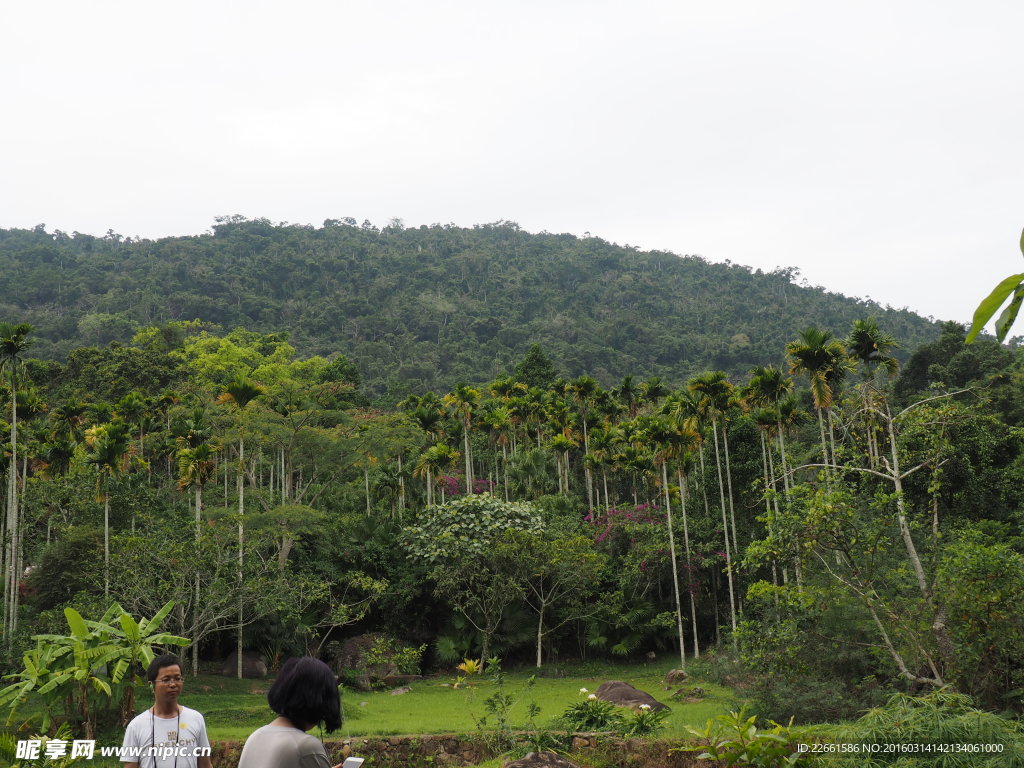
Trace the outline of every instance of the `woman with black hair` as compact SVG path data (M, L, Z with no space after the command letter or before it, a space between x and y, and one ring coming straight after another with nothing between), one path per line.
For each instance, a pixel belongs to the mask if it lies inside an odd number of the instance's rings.
M292 658L285 663L267 695L270 708L279 715L275 720L252 733L243 746L238 768L332 768L322 741L306 733L321 722L327 732L338 730L342 722L339 692L335 675L325 663L312 657Z

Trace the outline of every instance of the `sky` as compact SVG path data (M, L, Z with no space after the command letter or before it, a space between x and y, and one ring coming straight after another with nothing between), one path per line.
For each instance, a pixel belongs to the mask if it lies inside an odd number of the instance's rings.
M529 231L589 233L609 241L761 268L796 267L807 283L941 319L968 321L978 303L1003 277L1024 270L1019 242L1024 216L1024 2L926 0L668 2L421 0L279 0L146 2L116 0L5 2L0 15L0 226L154 238L208 232L216 216L233 214L318 226L327 218L468 226L510 219Z

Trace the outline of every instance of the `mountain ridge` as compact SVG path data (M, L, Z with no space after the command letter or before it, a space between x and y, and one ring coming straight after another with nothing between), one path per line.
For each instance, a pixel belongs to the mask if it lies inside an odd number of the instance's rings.
M395 222L381 229L349 219L327 220L321 228L233 216L220 218L208 234L145 240L32 230L0 230L0 268L9 278L0 289L0 317L36 325L36 357L60 359L76 346L128 341L138 328L174 320L200 320L227 329L240 326L259 332L286 332L301 355L343 353L359 366L368 394L396 398L412 392L447 389L459 381L485 381L507 372L533 343L540 343L565 376L589 374L608 386L629 374L679 381L712 367L740 377L754 364L781 363L784 344L810 324L844 335L854 319L871 315L900 340L903 356L939 335L939 323L914 313L796 283L798 271L783 267L770 272L663 251L643 251L593 237L527 232L507 220L469 228L437 225L406 228Z

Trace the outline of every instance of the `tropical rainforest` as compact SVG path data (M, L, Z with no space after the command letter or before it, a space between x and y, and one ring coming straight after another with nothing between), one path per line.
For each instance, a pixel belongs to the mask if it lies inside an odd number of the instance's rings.
M34 325L34 357L63 360L77 347L129 341L138 328L174 321L200 320L226 330L241 327L260 333L284 333L302 356L344 354L360 371L365 395L396 401L409 394L446 390L463 381L483 382L505 374L533 343L541 343L565 376L591 375L607 388L627 375L682 379L711 368L742 377L753 364L781 363L780 351L795 331L811 324L839 328L870 314L902 340L899 356L938 336L938 325L907 310L894 310L800 284L797 270L781 267L767 274L737 265L713 264L701 258L618 246L595 237L526 233L511 221L471 228L440 226L405 228L397 221L382 228L348 219L326 221L320 229L233 217L220 218L208 235L136 241L110 232L104 237L35 230L0 230L0 316Z
M113 602L135 616L165 615L166 630L187 640L190 665L219 660L238 647L258 650L271 662L299 652L333 658L346 638L370 633L407 668L436 668L493 656L542 668L567 658L637 658L651 652L678 656L681 666L717 658L766 716L812 721L846 718L896 692L954 688L988 709L1019 712L1024 688L1024 408L1024 376L1018 351L985 337L966 345L964 329L797 285L788 269L766 274L665 253L642 253L593 238L524 233L513 224L409 229L327 221L321 230L229 218L205 236L151 242L32 231L1 232L0 363L5 442L3 540L3 669L26 687L49 651L32 636L66 632L66 615L105 616Z

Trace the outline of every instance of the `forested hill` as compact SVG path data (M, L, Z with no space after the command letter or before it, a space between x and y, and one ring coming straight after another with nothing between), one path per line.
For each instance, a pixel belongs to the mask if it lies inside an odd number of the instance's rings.
M810 323L844 336L853 320L870 315L900 340L903 355L938 336L938 325L907 310L893 310L795 283L793 270L762 271L663 252L643 252L590 237L526 232L509 222L466 228L450 226L376 228L350 220L328 220L321 229L231 217L218 220L211 235L142 240L32 230L0 230L0 319L35 325L33 356L62 359L73 347L129 340L137 328L173 320L200 319L230 329L239 326L262 332L286 332L301 355L343 353L358 365L368 394L400 397L409 392L446 391L459 381L480 382L507 372L536 341L566 376L592 375L608 386L627 374L679 382L700 371L719 368L741 376L753 365L779 362L785 344Z

